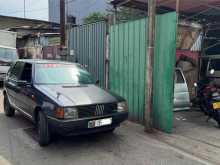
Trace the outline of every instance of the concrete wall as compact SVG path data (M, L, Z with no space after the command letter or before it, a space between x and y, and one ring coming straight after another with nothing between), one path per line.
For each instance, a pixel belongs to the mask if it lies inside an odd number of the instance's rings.
M66 15L72 16L76 17L76 23L78 24L82 24L83 22L83 18L94 12L106 12L106 9L110 8L110 6L107 2L107 0L75 0L73 1L68 2L70 3L66 3ZM59 23L60 19L59 20L60 15L59 8L59 0L49 0L49 21Z

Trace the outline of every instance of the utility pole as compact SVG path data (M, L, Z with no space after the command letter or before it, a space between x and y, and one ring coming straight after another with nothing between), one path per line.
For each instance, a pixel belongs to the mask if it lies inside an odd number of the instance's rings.
M177 21L177 26L179 22L179 18L180 8L180 0L176 0L176 7Z
M148 0L148 36L147 34L148 42L148 48L146 56L146 72L145 85L146 89L145 94L146 92L145 103L145 130L149 132L153 131L152 130L152 124L153 124L152 120L153 102L153 65L154 51L155 33L155 22L156 4L156 0Z
M66 36L65 27L65 0L60 0L60 38L61 54L61 58L64 60L66 60L66 38L65 34Z
M61 46L64 46L65 48L65 0L60 0L60 31L61 39L60 40Z
M26 18L26 1L24 0L24 18Z

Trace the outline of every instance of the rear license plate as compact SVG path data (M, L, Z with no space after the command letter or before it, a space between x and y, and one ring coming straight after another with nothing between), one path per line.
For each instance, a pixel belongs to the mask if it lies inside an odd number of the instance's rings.
M88 123L88 128L92 128L104 126L111 125L112 123L112 118L105 118L107 119L102 119L90 121Z
M215 102L217 103L213 103L213 109L218 110L216 109L220 109L220 102Z

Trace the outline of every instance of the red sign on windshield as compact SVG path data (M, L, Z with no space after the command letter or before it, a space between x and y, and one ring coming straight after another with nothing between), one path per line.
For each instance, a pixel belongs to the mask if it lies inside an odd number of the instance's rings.
M47 68L56 68L62 66L59 64L43 64L42 67Z

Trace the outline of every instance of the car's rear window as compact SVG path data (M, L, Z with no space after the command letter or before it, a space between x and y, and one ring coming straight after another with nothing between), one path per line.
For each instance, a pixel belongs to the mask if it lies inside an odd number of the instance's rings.
M94 79L90 73L89 73L85 70L75 65L67 64L36 64L35 71L35 83L40 84L73 84L77 85L82 84L92 84L94 83Z

